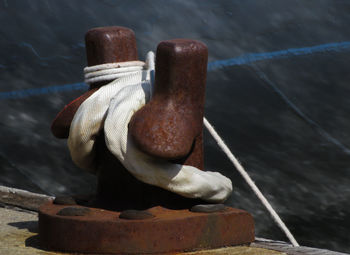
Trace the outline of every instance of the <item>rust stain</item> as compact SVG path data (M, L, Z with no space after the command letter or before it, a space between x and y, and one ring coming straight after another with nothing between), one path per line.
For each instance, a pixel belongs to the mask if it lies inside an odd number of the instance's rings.
M159 158L164 158L170 160L177 160L181 163L194 166L203 169L203 153L202 136L204 104L208 51L206 45L198 41L186 39L174 39L159 43L156 54L156 61L155 88L153 96L150 102L133 115L129 125L130 132L135 142L139 147L144 152Z
M98 191L94 199L84 202L90 206L88 211L81 205L74 205L73 209L64 209L70 205L48 203L41 207L39 214L39 229L41 245L47 249L74 252L122 254L170 253L250 243L254 240L254 221L250 214L244 211L232 208L212 213L189 212L188 208L204 202L194 199L189 199L159 188L139 181L107 150L103 132L96 137L95 145L97 162ZM158 46L156 56L155 90L151 101L134 114L129 125L129 130L137 146L143 151L158 158L203 169L203 115L208 51L206 46L198 41L186 39L175 39L161 42ZM88 31L85 38L87 54L87 61L89 66L108 63L137 60L136 40L133 30L121 27L102 27ZM66 106L57 116L52 125L52 133L59 138L68 138L69 128L74 115L81 103L107 82L90 84L90 90ZM142 214L134 211L125 213L120 218L120 211L131 210L144 210Z
M153 218L132 220L119 218L120 212L105 210L97 208L90 208L90 213L82 216L63 216L56 214L67 206L54 204L50 202L40 208L39 217L39 231L41 244L47 249L74 252L108 253L117 254L165 253L196 250L194 249L214 248L253 242L255 234L250 230L253 226L252 218L247 212L232 208L216 213L194 213L187 210L172 210L157 206L147 210L154 216ZM226 228L227 222L239 229L240 234L236 235Z

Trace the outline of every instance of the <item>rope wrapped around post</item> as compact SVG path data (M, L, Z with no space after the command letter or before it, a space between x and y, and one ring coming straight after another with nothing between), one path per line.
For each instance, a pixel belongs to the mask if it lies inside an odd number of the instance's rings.
M199 198L207 201L216 203L225 201L232 191L232 184L230 180L217 172L202 171L192 166L183 165L171 163L165 160L155 158L139 150L135 145L128 131L128 125L132 115L149 101L151 96L152 86L150 77L151 69L136 72L130 74L127 70L125 73L116 69L115 71L120 77L101 88L81 104L72 121L68 140L68 144L74 163L81 168L95 172L96 168L94 145L96 136L103 128L107 147L119 160L133 176L145 183L160 187L183 196L191 198ZM151 51L147 56L146 67L154 66L154 55ZM99 76L100 80L109 79L110 72L104 76ZM130 64L130 68L134 67Z
M268 211L276 223L286 235L293 245L297 247L299 245L295 238L268 201L255 184L247 172L232 153L226 145L222 139L217 133L214 128L208 121L205 117L203 120L204 125L226 155L234 165L237 170L242 176L257 197ZM124 76L128 73L135 74L136 72L136 68L144 66L150 66L150 64L147 65L140 61L135 61L133 62L126 62L123 64L114 63L116 64L106 64L98 66L89 67L84 69L86 82L90 82L89 78L90 79L99 79L99 81L104 81L112 79L111 77L123 77L123 71L125 71ZM148 178L144 176L139 175L139 179L136 173L134 176L140 180L144 179L146 183L151 184L155 182ZM219 202L221 200L209 199L205 198L203 199L212 202ZM163 185L158 185L161 187L173 191L172 188L168 188ZM227 196L232 192L232 183L230 192L226 192ZM192 197L187 194L181 194L188 197ZM113 151L112 147L108 146L111 151ZM132 138L128 142L132 143ZM155 66L154 65L153 60L151 65ZM157 175L159 176L159 173L164 173L160 171ZM132 66L135 62L136 66ZM118 70L119 67L122 70ZM96 76L90 75L92 74ZM177 193L181 193L174 191ZM197 179L200 180L201 178ZM168 186L171 187L172 185ZM151 86L152 89L152 83ZM223 199L221 201L225 200Z
M208 54L207 47L202 42L186 39L175 39L161 42L157 47L156 62L154 64L154 54L149 53L145 63L138 60L135 36L132 30L121 27L94 28L85 35L88 65L85 69L85 81L90 84L90 90L66 106L58 115L52 125L52 131L58 138L68 138L68 144L73 161L81 168L96 174L98 179L98 187L95 197L83 204L87 219L77 220L68 215L63 220L56 210L61 210L59 205L48 205L41 210L42 237L47 237L45 244L62 249L74 251L120 251L127 252L131 246L137 248L130 253L147 253L169 251L187 250L202 247L203 241L210 247L248 243L254 241L254 221L250 213L221 204L217 205L203 205L203 200L212 203L222 203L232 192L232 181L217 172L204 171L203 148L203 126L205 90ZM69 238L57 239L55 225L63 232L69 232ZM84 234L84 239L80 239L81 228L97 229ZM107 215L114 215L109 222L105 221ZM148 221L149 217L157 217L155 221ZM93 243L96 239L104 241L101 243ZM121 237L125 242L123 246L119 241ZM185 237L187 242L177 242ZM143 223L134 222L136 218ZM82 209L77 207L72 211ZM194 223L197 227L191 228Z

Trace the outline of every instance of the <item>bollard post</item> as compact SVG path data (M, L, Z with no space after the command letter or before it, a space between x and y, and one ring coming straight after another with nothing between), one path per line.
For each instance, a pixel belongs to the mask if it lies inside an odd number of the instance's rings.
M136 41L134 32L130 29L123 27L113 26L115 27L103 27L91 29L86 33L85 40L87 60L88 66L92 66L101 64L137 60L137 54ZM54 136L61 139L67 139L69 135L69 131L70 125L75 113L81 104L99 88L109 82L98 82L90 85L89 90L81 96L67 105L56 117L52 123L51 130Z
M50 250L58 250L71 252L121 254L169 253L250 243L254 240L254 221L249 213L220 204L212 206L200 205L204 201L186 198L158 187L149 185L136 179L107 148L103 130L95 137L98 187L95 199L86 204L73 199L57 199L41 207L39 213L39 235L42 246ZM151 100L134 114L129 124L129 131L133 140L140 150L156 158L203 169L203 115L208 52L206 46L201 42L185 39L175 39L161 42L158 46L156 55L155 88ZM107 63L137 60L136 40L132 30L120 26L91 29L86 35L86 49L88 65L92 66ZM90 85L89 91L65 107L58 115L52 125L53 134L60 138L68 138L70 124L77 109L85 100L107 82L99 82Z
M156 157L172 160L179 164L188 165L203 169L204 165L203 152L203 116L208 52L206 46L202 43L197 41L185 39L176 39L161 42L157 47L156 60L155 89L151 101L136 113L134 115L129 125L129 129L136 143L142 151Z
M129 125L129 131L137 144L142 151L155 157L169 160L176 163L190 165L200 169L204 168L203 151L203 117L207 61L208 53L205 45L198 41L182 39L161 42L158 46L156 56L155 90L151 101L135 113ZM160 188L143 183L134 178L107 149L104 143L104 139L99 139L98 147L100 162L98 176L98 190L97 197L98 205L104 208L121 210L129 208L140 209L145 209L155 206L163 206L175 209L188 208L196 204L203 203L198 199L188 199Z
M160 43L157 54L156 70L157 68L155 99L164 95L162 88L176 89L177 93L173 98L183 96L184 101L175 100L178 107L177 113L186 112L186 108L190 109L189 114L184 121L170 125L164 122L166 128L177 132L176 138L181 140L173 142L178 145L178 148L172 147L168 153L174 151L177 156L167 155L153 155L159 157L166 158L180 164L187 164L203 169L202 118L203 114L207 56L207 48L201 43L190 40L176 40ZM104 135L100 134L96 139L97 157L98 165L97 173L98 185L96 195L93 201L89 201L89 204L106 209L123 210L131 208L136 209L145 209L159 205L171 208L186 208L201 202L196 199L188 199L160 188L143 183L130 174L125 168L111 153L106 147ZM133 31L123 27L102 27L89 30L85 36L87 60L88 66L92 66L102 64L137 60L136 38ZM91 95L100 87L109 82L98 82L90 84L89 90L80 97L69 104L57 115L51 127L54 135L59 138L67 138L69 134L69 128L74 115L81 103ZM186 70L186 58L192 58L192 61L198 61L197 69L192 71ZM175 72L184 74L181 79L171 81L170 77L173 77ZM175 116L173 111L165 111L164 114L168 116ZM166 141L168 137L160 137L156 142ZM180 50L179 55L174 55L174 50ZM162 101L152 99L151 104ZM171 66L167 67L173 60L177 60ZM163 146L159 151L167 152ZM185 148L182 152L174 150ZM197 45L193 50L190 45ZM149 118L148 114L144 114L145 118ZM172 46L169 51L167 44ZM181 119L185 116L176 115ZM173 91L167 91L169 96ZM152 105L151 111L155 112ZM142 116L141 111L137 116ZM153 125L158 125L156 120ZM157 131L152 134L157 136ZM148 144L153 144L151 139ZM153 123L147 123L148 127ZM158 106L162 108L161 102ZM145 152L149 153L146 148Z

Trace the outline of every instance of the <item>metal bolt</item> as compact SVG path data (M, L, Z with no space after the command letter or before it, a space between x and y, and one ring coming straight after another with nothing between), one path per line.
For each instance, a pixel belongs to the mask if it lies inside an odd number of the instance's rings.
M89 208L83 207L66 207L62 209L57 213L57 215L64 216L84 216L88 214L91 210Z

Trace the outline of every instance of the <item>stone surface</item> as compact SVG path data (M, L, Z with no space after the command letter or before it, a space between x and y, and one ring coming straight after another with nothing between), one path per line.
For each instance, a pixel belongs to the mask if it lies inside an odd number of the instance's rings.
M39 247L38 232L37 213L29 211L8 209L4 208L0 208L0 254L13 255L26 255L39 254L43 255L50 254L64 254L62 253L50 252L42 250Z

